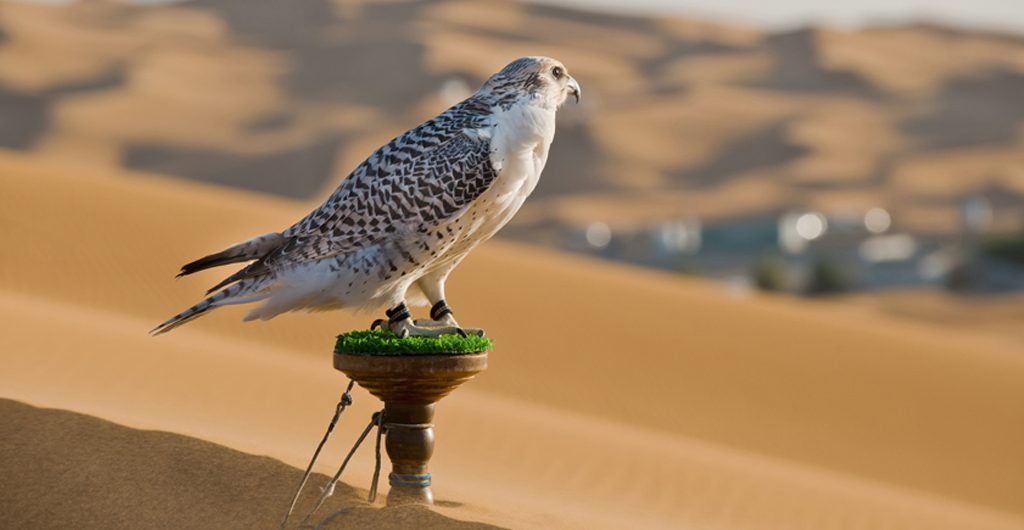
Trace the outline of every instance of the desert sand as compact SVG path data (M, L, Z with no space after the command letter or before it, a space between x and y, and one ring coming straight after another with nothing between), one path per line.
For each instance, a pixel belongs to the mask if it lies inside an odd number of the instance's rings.
M328 523L401 526L410 520L447 527L453 520L515 528L1023 528L1024 513L1024 359L1013 337L989 335L969 327L935 326L854 306L731 293L716 285L493 240L469 258L449 283L449 298L464 324L485 327L496 342L489 370L439 404L433 472L438 505L431 512L370 509L364 502L374 460L367 447L357 456L331 508L356 507ZM0 249L0 316L4 337L0 390L3 420L0 520L38 527L253 527L276 523L346 381L329 363L334 334L367 325L375 315L340 312L287 315L269 322L241 323L245 308L226 308L163 337L151 338L145 331L196 299L223 271L173 280L178 264L250 235L284 228L311 204L141 173L89 170L4 152L0 156L0 223L6 244ZM359 390L317 470L328 475L379 403Z

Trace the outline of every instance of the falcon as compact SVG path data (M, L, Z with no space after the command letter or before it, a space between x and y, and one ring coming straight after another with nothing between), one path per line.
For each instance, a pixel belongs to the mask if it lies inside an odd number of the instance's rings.
M571 95L578 102L582 89L561 62L547 57L523 57L512 62L488 79L475 94L383 145L357 167L321 205L285 231L260 235L182 266L179 277L226 264L250 262L207 291L207 298L156 327L152 334L165 333L220 306L263 302L246 315L245 320L269 319L282 313L296 310L367 309L385 307L386 318L372 323L401 337L472 333L482 335L483 330L462 328L445 300L445 281L470 251L491 237L513 217L536 186L546 162L555 131L556 112ZM430 319L413 320L407 304L431 303Z

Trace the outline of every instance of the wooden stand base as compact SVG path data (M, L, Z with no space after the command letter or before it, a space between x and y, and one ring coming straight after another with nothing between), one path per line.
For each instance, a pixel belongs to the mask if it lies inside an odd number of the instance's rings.
M384 402L385 447L392 464L392 471L389 476L390 488L387 502L389 506L405 504L432 504L431 475L428 466L434 447L433 419L436 402L487 367L487 352L477 354L461 355L429 355L377 356L334 354L334 366Z

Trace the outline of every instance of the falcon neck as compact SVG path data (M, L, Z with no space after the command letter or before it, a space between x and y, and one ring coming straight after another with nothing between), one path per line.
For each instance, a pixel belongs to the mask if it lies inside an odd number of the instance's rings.
M540 147L546 152L547 147L553 139L555 131L555 109L535 104L531 99L524 98L505 108L497 107L493 110L495 138L501 138L506 149L513 152L533 151Z

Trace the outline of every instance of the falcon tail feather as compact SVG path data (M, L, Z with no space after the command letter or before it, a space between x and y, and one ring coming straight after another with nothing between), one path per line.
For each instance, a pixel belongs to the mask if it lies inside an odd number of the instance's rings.
M196 272L223 265L247 261L260 258L266 255L283 244L288 239L283 235L276 232L270 232L237 244L219 252L206 256L182 266L176 277L188 275Z
M259 286L259 282L243 282L232 286L204 299L191 307L160 324L150 331L150 335L158 335L172 330L199 317L220 306L245 303L256 301L266 298L268 294L256 292Z

